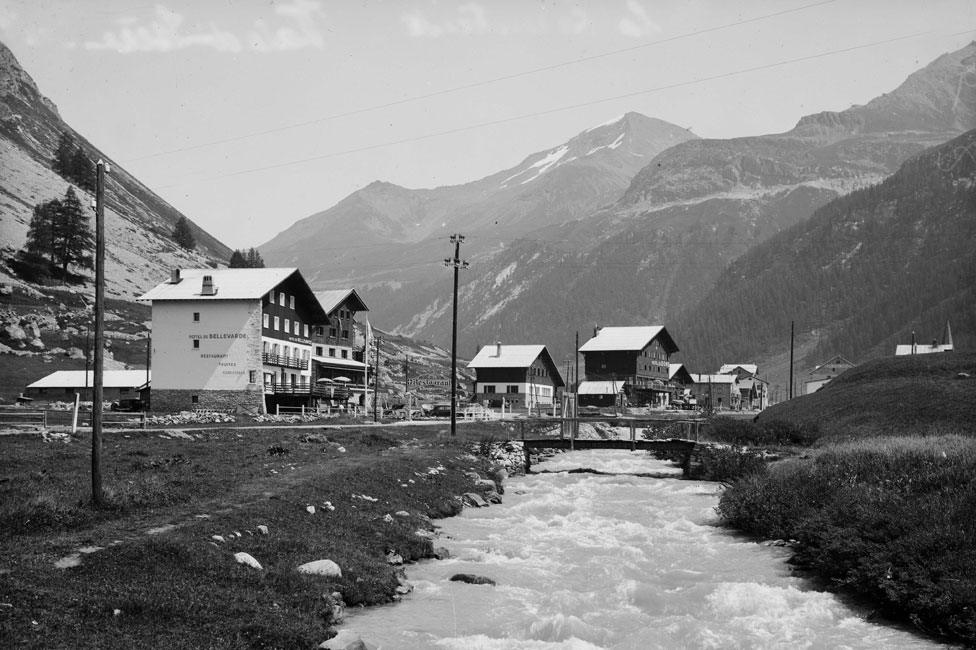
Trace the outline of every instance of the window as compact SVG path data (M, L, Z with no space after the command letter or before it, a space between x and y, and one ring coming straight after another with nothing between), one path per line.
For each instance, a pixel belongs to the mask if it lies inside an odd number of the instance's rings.
M196 404L200 403L199 402L199 396L197 395L191 395L191 403Z
M295 297L296 296L293 295L289 296L289 306L291 309L295 309Z
M316 346L315 349L315 355L318 356L323 356L323 347L321 346Z
M193 312L193 322L200 322L200 312Z
M275 301L275 291L271 290L268 295L268 300L272 305Z
M303 329L305 339L309 337L309 328L308 324L304 324Z
M273 329L276 331L280 329L280 320L278 316L274 316L273 321Z
M507 388L507 393L514 394L520 393L519 392L519 386L517 385L508 385Z
M284 328L283 330L286 334L290 332L290 319L286 318L284 320Z
M329 348L329 357L334 357L336 356L336 352L335 348Z
M263 341L263 348L262 350L265 355L269 352L269 342L267 341Z
M343 349L341 352L341 355L343 359L347 359L348 357L348 350Z
M257 376L256 370L249 370L249 376L248 383L252 384L256 383L256 374Z
M268 313L264 313L263 316L263 327L265 328L269 328L270 324L270 316Z
M297 320L294 323L294 335L299 336L300 334L300 324Z
M330 327L329 334L329 336L333 338L337 336L337 328L333 327Z
M323 326L317 326L314 328L314 332L316 336L324 336L324 331L325 331Z
M347 339L349 338L349 330L342 330L342 338Z
M279 306L284 306L286 297L284 293L283 292L279 292L279 300L278 302Z
M200 339L193 339L193 349L200 349Z
M483 388L483 393L490 394L496 393L496 389L495 385L489 385L485 384Z

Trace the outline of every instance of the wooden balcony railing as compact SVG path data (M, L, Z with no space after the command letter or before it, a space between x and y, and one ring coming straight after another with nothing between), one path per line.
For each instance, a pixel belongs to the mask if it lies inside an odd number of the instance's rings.
M303 370L307 370L309 366L309 360L294 356L280 355L269 353L262 353L262 361L267 364Z

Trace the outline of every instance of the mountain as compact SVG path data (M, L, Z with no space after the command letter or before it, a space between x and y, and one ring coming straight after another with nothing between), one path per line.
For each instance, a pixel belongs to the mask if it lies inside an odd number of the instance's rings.
M584 132L564 145L530 156L519 166L466 185L430 190L410 190L374 183L327 211L304 220L261 248L265 258L277 263L310 263L311 282L318 286L356 285L365 291L375 321L397 332L445 343L451 334L450 273L435 266L452 252L442 234L457 231L470 235L461 251L472 267L462 272L459 322L463 351L474 353L476 344L495 340L549 343L557 359L572 352L573 332L598 324L629 325L650 322L669 322L708 293L728 265L751 248L808 217L831 200L883 180L909 158L976 126L976 83L972 83L976 51L976 43L943 56L908 77L897 89L862 106L804 117L787 133L728 139L656 139L657 154L626 147L633 124L663 125L630 112L625 118ZM606 164L590 169L586 152L601 146L596 153L616 161L616 198L606 181L583 186L589 173L611 178ZM342 239L345 228L367 228L354 245ZM674 336L684 352L696 352L677 329ZM463 196L459 207L442 208ZM619 180L633 169L629 183Z
M172 233L175 223L183 216L61 119L56 106L40 92L36 84L5 45L0 42L0 157L3 161L3 173L0 179L0 250L5 261L24 245L34 205L41 202L62 197L72 184L85 207L91 203L91 194L53 171L52 159L63 133L69 135L90 160L104 159L111 164L111 172L106 177L106 292L108 296L130 299L151 287L172 268L226 262L231 252L226 246L191 222L197 245L196 252L188 253L174 243ZM0 278L17 283L6 264L0 264Z
M942 338L946 320L950 321L956 350L972 350L976 344L976 255L976 129L907 160L897 172L882 182L830 202L805 221L760 244L732 264L702 301L675 320L697 365L712 368L725 359L762 359L771 349L788 347L790 321L795 321L797 334L817 343L796 366L804 370L839 353L855 361L893 355L895 344L910 342L914 330L920 343Z

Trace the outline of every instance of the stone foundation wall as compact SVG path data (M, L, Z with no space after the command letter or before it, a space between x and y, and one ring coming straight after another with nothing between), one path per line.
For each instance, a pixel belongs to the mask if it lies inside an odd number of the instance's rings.
M151 394L151 408L153 413L163 413L185 411L190 411L196 409L209 409L231 413L243 411L254 413L263 413L264 399L263 389L259 388L254 390L241 390L231 391L225 390L177 389L152 389ZM193 402L193 395L198 397L197 402Z

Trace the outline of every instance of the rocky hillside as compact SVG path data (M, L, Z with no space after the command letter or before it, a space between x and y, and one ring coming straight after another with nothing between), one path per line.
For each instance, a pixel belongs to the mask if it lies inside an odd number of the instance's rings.
M652 121L629 114L626 119L588 131L565 145L531 156L520 166L465 186L416 191L376 183L306 222L306 228L332 214L329 229L285 232L261 250L278 263L296 263L302 255L318 255L312 281L322 287L338 281L364 289L377 322L400 333L446 342L450 333L450 276L437 262L451 253L447 241L430 235L459 230L470 236L462 253L472 264L462 275L461 330L464 349L492 340L548 343L558 358L571 353L573 330L589 331L595 323L621 325L670 321L707 295L729 263L759 243L804 220L829 201L881 181L912 156L976 126L976 43L941 57L912 75L897 89L862 106L803 117L790 132L726 140L683 139L654 156L634 150L619 160L646 162L613 202L591 189L597 199L585 206L573 192L584 177L579 154L595 149L608 153L623 150L632 124ZM442 197L492 187L492 210L465 209L463 221L445 221L446 227L437 231L442 212L427 213ZM331 242L359 219L377 225L361 246L336 252ZM704 356L681 331L674 331L678 345L698 359ZM506 194L521 187L526 192L545 186L544 198ZM493 214L508 219L503 235L491 230ZM409 245L385 246L381 238L400 235ZM544 205L559 205L558 212L545 212ZM559 173L572 180L554 183ZM424 226L408 233L410 222ZM621 147L611 149L622 131Z
M0 178L0 250L4 263L0 264L0 279L16 283L6 262L24 243L35 204L64 196L72 182L54 172L52 161L62 134L67 134L91 160L104 159L111 163L111 172L106 178L106 271L108 295L130 300L156 283L176 266L199 266L213 262L226 262L231 250L191 223L198 249L191 254L179 248L172 239L173 226L182 215L169 205L62 120L55 105L42 94L27 72L23 70L10 50L0 42L0 157L3 161L3 173ZM74 184L83 206L90 206L91 194Z
M910 342L913 329L922 343L942 338L945 321L950 321L957 351L976 348L976 258L973 253L976 240L976 129L906 161L897 172L881 183L830 202L809 219L759 245L733 263L703 300L676 320L693 362L706 367L716 366L722 359L763 358L773 349L788 346L790 320L795 321L798 336L815 343L798 363L800 370L840 353L854 361L893 355L895 344Z

